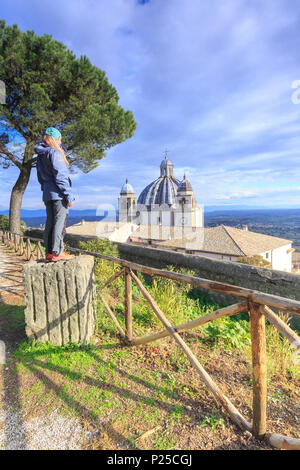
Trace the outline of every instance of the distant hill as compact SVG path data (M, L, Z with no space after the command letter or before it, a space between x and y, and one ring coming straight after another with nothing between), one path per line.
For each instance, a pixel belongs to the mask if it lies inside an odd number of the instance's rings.
M83 216L77 217L69 216L67 220L66 226L68 227L77 223L78 223L84 218L85 221L100 221L104 219L105 218L106 222L116 220L113 218L101 216L87 216L81 217ZM26 224L26 227L34 227L34 228L42 226L46 223L46 218L45 216L43 217L22 217L22 220L24 220Z
M87 221L101 221L104 217L107 221L114 220L117 214L113 214L109 211L105 211L103 215L96 215L96 209L76 210L70 209L69 214L66 225L69 226L79 222L84 218ZM27 227L39 227L45 224L46 220L46 209L39 209L35 210L21 209L21 219L25 222ZM9 215L9 210L0 210L0 214Z
M31 210L25 209L21 209L21 218L26 217L37 217L46 216L46 208L42 209ZM96 209L90 209L78 210L70 208L69 212L70 216L71 214L77 217L92 216L96 216ZM4 214L8 216L9 214L9 210L0 210L0 214ZM105 214L109 215L109 212L105 210Z
M299 208L274 208L259 206L232 205L224 205L222 206L204 206L204 213L218 212L222 213L235 212L237 211L248 212L258 211L260 213L264 211L271 213L279 211L300 211L300 205ZM96 216L96 209L75 209L71 208L69 212L70 216L79 217L87 217ZM26 209L21 209L21 218L26 217L41 217L46 215L46 208L42 209L38 209L34 210ZM9 215L9 210L0 209L0 214ZM113 212L106 211L105 214L111 216ZM118 212L116 209L116 213Z
M275 208L271 207L259 206L234 205L224 205L222 206L204 206L204 211L205 213L212 212L216 212L216 211L224 213L224 212L241 211L245 212L252 211L275 211L296 210L300 210L300 205L299 208L289 207Z

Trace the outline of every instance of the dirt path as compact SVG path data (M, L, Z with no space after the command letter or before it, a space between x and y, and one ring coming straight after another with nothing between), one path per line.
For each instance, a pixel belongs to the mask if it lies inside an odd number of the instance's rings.
M24 290L22 276L22 268L23 264L27 262L24 256L21 256L12 252L9 248L1 244L0 245L0 302L4 303L8 303L11 301L23 303L24 294Z

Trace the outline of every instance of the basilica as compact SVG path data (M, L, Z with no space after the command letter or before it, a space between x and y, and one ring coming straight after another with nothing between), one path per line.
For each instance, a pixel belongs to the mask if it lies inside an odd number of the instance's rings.
M122 186L118 200L118 218L87 222L82 219L81 223L67 227L66 232L71 234L85 236L94 236L107 239L113 242L149 246L153 248L164 249L229 261L237 262L241 257L250 257L258 255L270 262L273 269L290 272L292 268L292 241L249 231L247 225L241 229L222 225L215 227L204 227L203 220L203 209L197 204L191 184L187 179L185 175L181 181L174 176L174 167L167 154L160 165L160 176L145 187L137 199L133 188L127 179Z
M184 227L192 229L203 227L203 212L201 207L197 204L191 184L187 179L185 174L181 181L174 176L174 167L167 154L160 165L160 176L144 188L137 199L136 198L133 188L128 181L122 186L118 201L119 223L132 223L139 226L169 228Z

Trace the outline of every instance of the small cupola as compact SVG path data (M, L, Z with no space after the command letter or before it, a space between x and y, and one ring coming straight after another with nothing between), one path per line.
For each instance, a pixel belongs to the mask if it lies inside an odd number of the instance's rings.
M129 185L128 178L126 178L126 182L123 185L121 189L120 195L134 194L134 192L133 188L130 183Z
M171 161L169 159L167 153L166 154L164 159L161 163L160 168L160 176L163 177L172 177L173 175L173 165Z
M178 193L188 193L193 192L193 190L191 184L186 178L186 174L184 174L184 177L180 184L178 188Z

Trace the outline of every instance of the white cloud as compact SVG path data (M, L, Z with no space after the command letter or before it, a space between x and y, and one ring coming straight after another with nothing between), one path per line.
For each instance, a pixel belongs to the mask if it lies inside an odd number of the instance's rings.
M106 71L109 79L118 90L121 105L134 111L138 126L135 137L109 151L107 156L92 173L71 175L80 208L91 207L90 194L114 204L123 181L128 177L137 194L159 174L159 166L165 147L170 149L169 155L175 166L175 173L180 179L186 170L199 202L209 204L236 199L246 202L250 198L271 197L271 193L263 192L263 184L272 184L275 192L277 187L294 187L290 190L276 192L273 199L293 203L297 194L297 183L299 179L300 107L291 103L292 81L300 79L298 38L300 6L281 0L250 1L238 0L199 2L176 0L153 0L143 6L135 0L94 0L63 2L45 0L45 2L13 0L5 5L2 15L11 24L17 22L22 29L34 29L38 34L49 33L66 44L78 54L86 54L93 63ZM39 204L41 195L34 175L24 198L24 206ZM17 172L6 170L12 186ZM8 201L9 187L5 187L5 194L0 199ZM44 15L44 11L51 11L51 17Z

